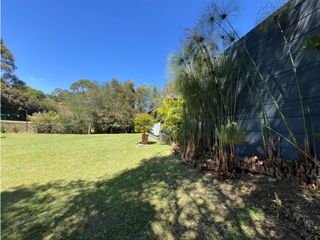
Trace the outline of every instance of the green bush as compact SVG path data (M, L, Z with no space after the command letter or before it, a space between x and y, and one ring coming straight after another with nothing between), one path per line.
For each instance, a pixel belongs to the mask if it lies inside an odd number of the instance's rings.
M65 127L60 116L56 117L52 123L52 125L51 132L53 133L57 133L62 134L67 132Z
M19 132L19 128L16 126L15 125L12 129L12 132L17 133Z
M64 129L62 124L60 115L52 111L50 111L48 112L40 113L36 113L30 118L34 125L34 127L38 133L64 133Z
M150 131L153 127L153 125L155 122L153 118L148 114L144 113L140 114L137 114L134 120L134 123L135 131L141 133L146 133Z
M178 142L181 135L181 127L183 120L183 101L181 97L177 97L179 98L171 98L165 99L159 107L153 111L153 114L157 116L158 120L163 120L163 123L161 125L161 131L166 133L166 134L170 136L170 140L174 142Z
M9 131L8 130L5 126L2 125L1 128L1 133L3 133L3 134Z

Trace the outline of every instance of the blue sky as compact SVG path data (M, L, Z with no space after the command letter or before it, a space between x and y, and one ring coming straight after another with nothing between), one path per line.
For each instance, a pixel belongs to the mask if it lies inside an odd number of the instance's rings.
M5 43L12 51L16 59L17 70L16 74L30 86L41 90L47 93L57 88L69 88L72 83L82 78L101 82L110 80L115 77L122 81L129 79L134 80L136 85L147 84L162 87L167 80L167 61L169 54L178 47L185 29L194 24L207 1L200 0L47 0L2 0L2 23L1 30ZM254 27L259 9L267 3L275 0L238 0L239 8L236 24L237 28L242 35L246 33Z

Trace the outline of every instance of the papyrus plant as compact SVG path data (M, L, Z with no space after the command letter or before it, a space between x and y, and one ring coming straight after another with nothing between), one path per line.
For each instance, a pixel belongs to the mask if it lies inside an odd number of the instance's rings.
M268 82L266 78L260 70L258 65L250 52L245 44L245 41L243 41L236 47L241 47L244 51L258 76L262 82L264 89L267 93L268 97L270 98L278 113L289 134L290 138L283 138L291 144L297 149L299 153L303 155L309 159L312 159L316 164L320 166L319 161L309 154L309 149L303 149L299 144L293 132L288 123L288 121L277 100L271 90ZM236 39L240 40L240 36L231 22L229 18L230 14L226 11L220 9L217 5L213 3L208 9L205 15L207 21L221 30L230 41L234 43ZM291 48L286 37L285 36L279 19L289 10L288 6L287 4L283 11L280 10L276 12L272 18L278 26L282 37L283 37L285 47L289 56L290 61L296 85L298 92L300 103L300 108L302 113L304 125L305 137L305 145L309 147L308 140L309 142L308 131L306 120L305 108L301 91L300 82L297 74L297 70L295 61L292 53ZM273 132L282 137L278 132L271 128L270 124L265 122L265 127L269 132ZM263 115L265 111L263 108L263 104L260 104ZM255 93L259 94L259 90Z

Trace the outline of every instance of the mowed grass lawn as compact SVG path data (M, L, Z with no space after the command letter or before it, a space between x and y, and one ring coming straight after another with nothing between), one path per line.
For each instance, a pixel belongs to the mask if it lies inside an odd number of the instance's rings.
M140 134L98 135L52 135L6 134L1 140L1 166L2 190L1 217L2 239L173 239L270 239L274 238L299 239L299 235L283 220L279 220L270 214L272 196L263 196L267 205L261 199L261 195L268 194L266 190L271 185L263 178L255 178L244 180L218 180L212 177L203 175L182 165L176 158L170 155L169 146L153 142L147 147L140 147L137 143L140 139Z

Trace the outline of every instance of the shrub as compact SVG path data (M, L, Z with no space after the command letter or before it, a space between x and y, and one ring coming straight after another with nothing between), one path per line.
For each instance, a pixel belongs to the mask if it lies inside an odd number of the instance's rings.
M12 132L17 133L19 132L19 130L17 126L13 126L12 128Z
M152 112L156 115L159 120L163 120L163 123L161 125L161 132L162 132L170 136L170 140L175 141L173 142L178 142L181 135L181 127L183 120L183 101L181 97L177 97L179 98L169 98L163 101L161 105L156 109Z
M148 114L144 113L140 114L137 114L134 120L135 130L137 132L142 133L146 133L150 131L153 127L153 125L155 122L153 118Z
M3 133L3 134L9 131L8 130L5 126L2 125L1 128L1 133Z
M52 111L48 111L50 112L39 113L35 113L31 118L31 120L34 124L34 126L37 132L40 133L63 133L63 127L61 121L61 117L56 113Z
M66 128L63 123L60 115L58 115L54 120L52 123L51 132L53 133L57 133L61 134L66 133Z

